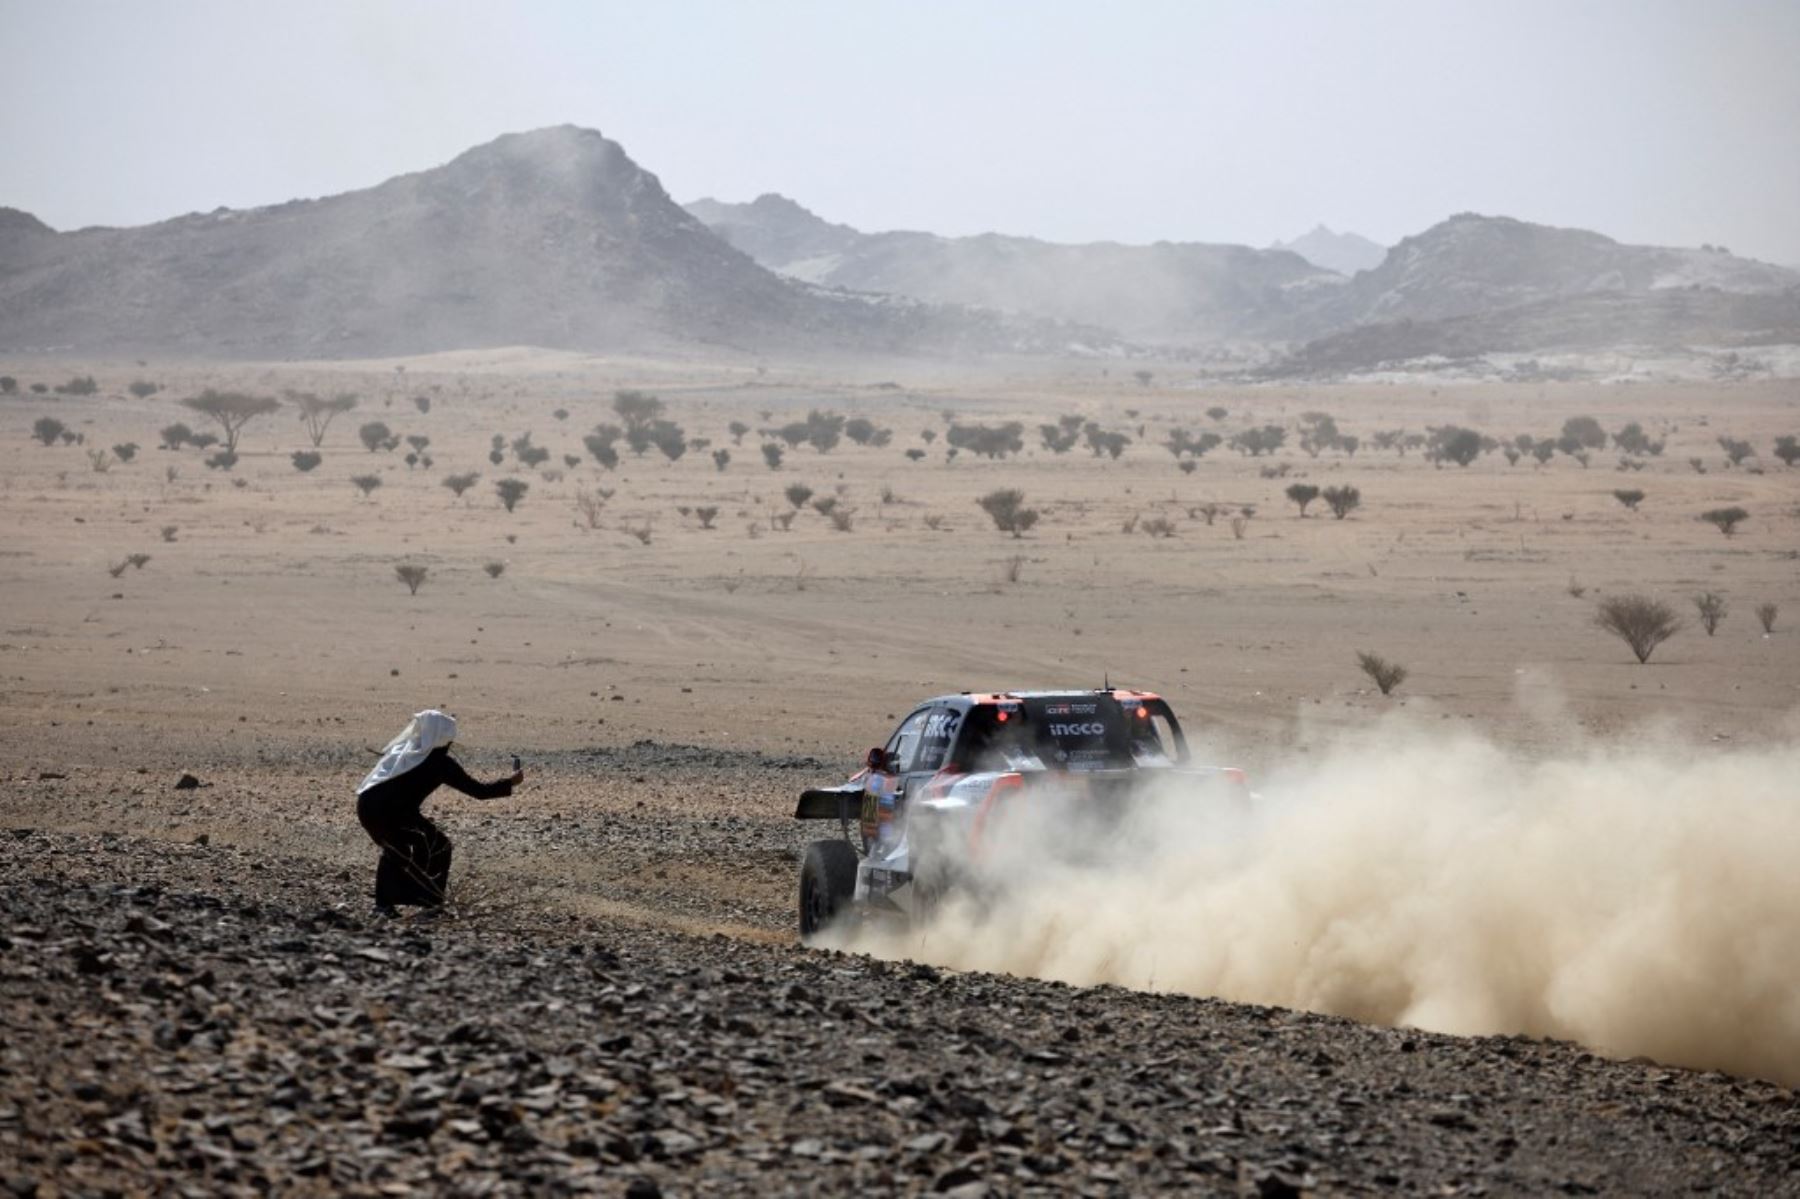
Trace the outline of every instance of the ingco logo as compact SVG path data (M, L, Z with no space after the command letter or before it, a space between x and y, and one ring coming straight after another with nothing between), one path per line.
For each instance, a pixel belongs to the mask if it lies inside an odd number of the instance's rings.
M1051 736L1057 738L1088 736L1103 736L1106 730L1103 722L1087 722L1085 723L1052 723L1048 726Z

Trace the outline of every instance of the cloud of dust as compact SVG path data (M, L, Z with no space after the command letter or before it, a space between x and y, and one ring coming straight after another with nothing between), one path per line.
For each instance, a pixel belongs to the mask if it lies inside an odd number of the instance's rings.
M1016 799L976 870L1006 883L994 893L944 903L932 919L905 931L870 925L852 934L848 948L962 968L1207 995L1458 1034L1518 1033L1575 1040L1605 1053L1800 1082L1800 739L1767 749L1694 747L1660 732L1528 758L1472 733L1447 734L1404 716L1334 740L1257 782L1261 800L1232 799L1198 786L1171 787L1136 806L1097 861L1068 864L1068 808L1077 803ZM1078 837L1090 859L1094 839Z

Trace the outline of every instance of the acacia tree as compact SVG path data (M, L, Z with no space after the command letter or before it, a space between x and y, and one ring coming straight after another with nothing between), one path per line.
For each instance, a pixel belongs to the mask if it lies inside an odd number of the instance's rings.
M354 409L358 403L358 397L350 393L341 393L327 399L310 392L290 392L287 399L299 409L300 418L315 449L320 447L329 425L336 416Z
M1017 489L1002 489L991 492L977 500L978 504L990 517L999 531L1011 533L1014 538L1019 538L1036 523L1039 515L1037 510L1023 507L1024 493Z
M1335 518L1341 520L1351 511L1360 506L1360 490L1349 484L1324 488L1322 497L1330 508Z
M496 482L495 486L496 492L507 512L511 513L529 489L529 484L517 478L506 478Z
M272 397L238 392L224 392L208 388L201 395L184 399L183 405L217 422L223 431L226 452L235 454L243 427L252 419L275 412L281 407L279 401Z
M1284 495L1298 506L1300 518L1304 518L1306 507L1319 497L1320 490L1317 486L1303 483L1290 484Z
M1596 616L1596 624L1625 641L1641 664L1645 663L1657 647L1684 627L1673 609L1660 601L1637 595L1625 595L1607 598L1600 603Z
M1737 525L1748 519L1749 513L1741 507L1734 506L1710 510L1701 514L1701 520L1714 525L1727 537L1733 536Z

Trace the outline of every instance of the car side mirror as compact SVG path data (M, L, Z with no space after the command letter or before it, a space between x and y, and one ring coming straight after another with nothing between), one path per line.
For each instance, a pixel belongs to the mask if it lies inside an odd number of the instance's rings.
M880 772L887 769L887 756L883 747L878 746L869 750L865 760L867 768L872 771Z

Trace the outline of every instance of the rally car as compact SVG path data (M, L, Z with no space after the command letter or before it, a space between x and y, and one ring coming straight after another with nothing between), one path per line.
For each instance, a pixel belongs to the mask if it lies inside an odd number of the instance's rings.
M864 767L840 786L805 790L798 800L796 819L838 821L840 837L811 842L803 859L799 890L799 931L808 940L842 917L921 916L951 890L972 885L973 866L992 856L1007 814L1055 799L1072 818L1057 826L1077 849L1094 838L1076 825L1106 826L1157 780L1193 784L1248 796L1242 770L1192 765L1181 728L1165 700L1153 693L1108 687L1097 690L962 693L927 699L902 720L886 744L868 751Z

